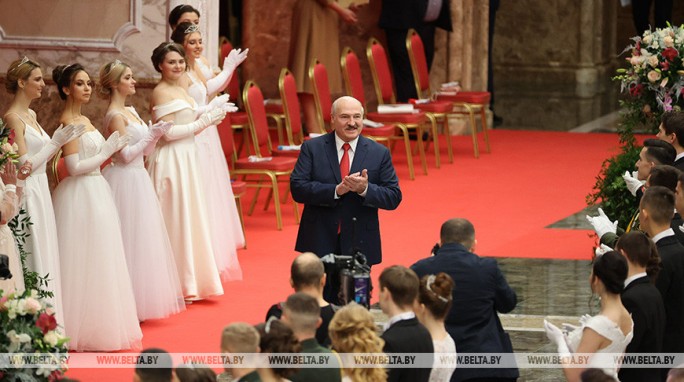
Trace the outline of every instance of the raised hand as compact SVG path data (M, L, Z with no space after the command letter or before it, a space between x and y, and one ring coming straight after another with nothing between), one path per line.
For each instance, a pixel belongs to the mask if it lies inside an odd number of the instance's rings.
M75 124L70 124L66 126L61 125L57 128L53 134L52 138L52 142L59 147L60 147L69 142L80 137L85 131L85 125L81 124L73 125Z

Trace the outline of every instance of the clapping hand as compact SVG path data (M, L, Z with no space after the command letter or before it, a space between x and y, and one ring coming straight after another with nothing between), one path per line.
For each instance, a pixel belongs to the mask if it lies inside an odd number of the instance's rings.
M624 175L622 177L626 184L626 186L630 192L633 196L636 196L637 191L642 187L643 187L644 182L640 181L642 180L637 179L637 173L636 171L631 174L627 171L626 171Z
M618 221L611 222L610 220L601 208L598 208L599 216L594 217L587 215L586 217L587 219L594 229L599 237L600 238L607 233L616 233L617 229Z
M558 327L544 319L544 328L546 332L547 336L551 342L557 346L559 355L564 356L570 356L571 354L567 345L566 338L562 331Z
M24 181L31 174L32 168L32 164L30 161L26 161L19 169L18 173L17 174L17 178L22 181Z
M148 127L151 135L155 138L159 138L165 134L174 126L174 122L161 120L153 124L150 120L148 123Z
M56 146L60 147L69 142L80 137L84 133L86 129L84 124L80 124L76 125L72 124L65 126L61 124L54 132L52 137L52 141Z
M0 177L5 185L16 185L17 181L17 174L16 167L12 160L7 160L2 169L0 173Z
M348 190L355 192L359 194L363 193L366 189L368 184L368 179L367 170L365 169L360 173L354 173L349 175L343 179L342 184L345 185Z
M223 70L233 70L239 66L247 57L249 50L248 48L243 51L240 49L232 49L226 57L225 57L223 65Z
M107 157L111 157L114 153L120 150L128 144L129 139L129 135L120 136L119 132L115 130L115 132L111 134L107 140L103 145L101 149L101 153Z

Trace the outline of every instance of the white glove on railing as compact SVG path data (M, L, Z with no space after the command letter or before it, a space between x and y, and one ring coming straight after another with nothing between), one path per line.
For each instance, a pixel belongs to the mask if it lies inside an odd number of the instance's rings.
M118 152L117 157L119 159L124 163L129 163L143 153L148 151L150 144L154 149L154 145L160 137L164 135L173 124L172 122L164 121L160 121L153 125L150 124L148 131L139 141L132 145L127 145Z
M557 345L558 352L561 357L571 356L571 353L567 344L565 335L563 333L559 328L546 320L544 320L544 328L546 332L547 336L551 342Z
M182 125L177 124L170 128L165 135L166 141L171 141L181 139L191 135L197 134L209 126L218 124L220 122L225 118L226 114L221 108L217 108L201 115L196 121Z
M587 215L586 217L587 219L594 229L599 237L600 238L604 235L609 232L616 233L617 229L618 221L611 222L602 209L603 208L598 208L599 216L593 217Z
M643 182L640 180L636 178L636 171L632 174L630 174L627 170L624 175L621 177L624 179L627 188L633 196L636 196L637 191L643 186L645 182Z
M43 147L39 152L30 157L26 153L19 158L20 163L25 163L26 161L30 161L35 169L48 161L47 160L53 156L63 145L71 141L80 137L85 131L85 125L81 124L76 125L70 124L66 126L61 125L56 129L50 142Z
M206 84L208 94L211 95L219 92L225 89L228 85L236 69L247 57L249 49L242 51L239 49L233 49L224 60L221 72L214 77L208 80Z
M99 153L89 158L81 159L80 160L78 152L65 157L66 166L70 175L75 176L85 174L93 171L97 169L110 157L116 152L124 147L128 144L129 136L123 136L122 138L117 130L116 132L112 133L105 143L102 146Z

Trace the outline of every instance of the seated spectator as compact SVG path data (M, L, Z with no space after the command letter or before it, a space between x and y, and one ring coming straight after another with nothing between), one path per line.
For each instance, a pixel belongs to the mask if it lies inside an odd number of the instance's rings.
M621 294L622 303L630 314L634 322L634 332L633 337L626 349L625 353L661 353L666 319L663 301L660 293L654 284L660 269L660 258L653 242L643 232L630 232L623 235L617 242L616 249L626 258L628 266L628 276L624 284L624 289ZM661 371L656 368L630 368L620 368L618 375L621 382L642 381L656 381L660 379Z
M190 363L190 364L179 365L176 369L176 375L179 382L217 382L217 376L215 372L207 366L203 364Z
M319 344L315 337L316 331L320 325L322 320L320 317L320 307L317 300L313 297L303 292L298 292L289 296L283 306L282 322L289 326L300 343L302 348L302 353L316 353L327 355L330 362L335 364L339 367L332 367L332 364L326 365L329 367L313 368L302 368L289 378L294 382L324 381L337 382L341 381L341 374L339 366L339 359L336 354Z
M295 292L303 292L315 298L321 308L320 315L322 321L316 332L316 340L323 346L330 346L330 340L328 337L328 325L334 314L336 306L325 301L323 297L323 289L326 282L326 277L324 266L319 257L310 252L305 252L296 257L291 266L291 274L290 283ZM278 303L271 306L266 315L266 322L272 317L280 318L282 314L282 303Z
M300 353L301 349L301 345L290 328L278 319L273 318L265 323L259 324L255 327L260 336L260 348L262 353L269 354L288 353L286 354ZM290 380L286 378L296 373L297 369L290 367L274 367L262 367L257 370L262 381L269 382L285 382Z
M384 351L388 353L428 353L433 355L434 348L429 331L417 320L413 308L417 298L419 287L419 280L414 271L402 266L396 265L384 269L379 278L379 303L382 310L389 318L385 331L381 336L385 342ZM431 367L429 368L389 368L388 381L429 382Z
M172 360L170 356L165 350L157 348L150 348L142 351L140 354L141 357L155 357L156 361L154 364L137 364L135 369L134 382L170 382L175 380L174 376Z
M494 259L478 257L472 250L476 242L474 226L468 220L460 218L447 220L440 228L440 247L435 256L420 260L411 267L419 277L444 272L450 275L454 282L452 306L445 319L446 329L454 341L460 353L514 353L508 334L503 330L497 312L507 313L515 308L517 301L516 293L509 285ZM518 368L456 368L451 381L462 381L483 379L497 381L515 381L519 375Z
M676 155L673 166L682 171L684 171L684 147L681 142L684 142L684 113L677 111L670 111L663 114L661 118L661 123L657 134L657 138L669 143L673 146L676 152Z
M333 349L341 354L362 353L382 353L384 341L378 336L372 314L364 307L355 303L350 303L337 311L330 324L329 331ZM387 372L383 367L367 368L363 367L357 368L343 364L343 382L382 382L387 381Z
M451 308L452 302L452 292L454 284L452 278L444 272L441 272L436 275L426 275L421 278L418 299L418 304L414 310L418 319L429 331L433 342L435 354L435 360L430 376L430 382L449 382L456 366L448 368L444 367L436 367L439 359L439 354L447 353L454 356L456 355L456 347L454 341L445 328L445 318Z
M260 353L260 349L259 345L260 339L259 334L253 326L246 323L238 322L229 325L223 330L221 340L221 351L224 353ZM234 382L257 382L261 381L258 373L256 369L257 364L255 359L251 359L245 358L245 365L236 366L225 369L226 374L232 375Z

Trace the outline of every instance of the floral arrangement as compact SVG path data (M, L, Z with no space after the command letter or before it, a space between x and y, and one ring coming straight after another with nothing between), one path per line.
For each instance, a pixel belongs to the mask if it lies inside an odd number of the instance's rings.
M28 290L21 294L8 293L0 296L0 381L54 381L62 378L66 368L68 338L62 336L58 328L54 313L51 308L43 303L35 290ZM6 359L2 359L2 353L16 353L16 357L10 356ZM39 366L28 364L32 361L39 362Z
M8 160L12 160L16 163L19 157L18 153L18 147L14 140L14 132L11 128L7 127L2 119L0 119L0 166L4 165Z

